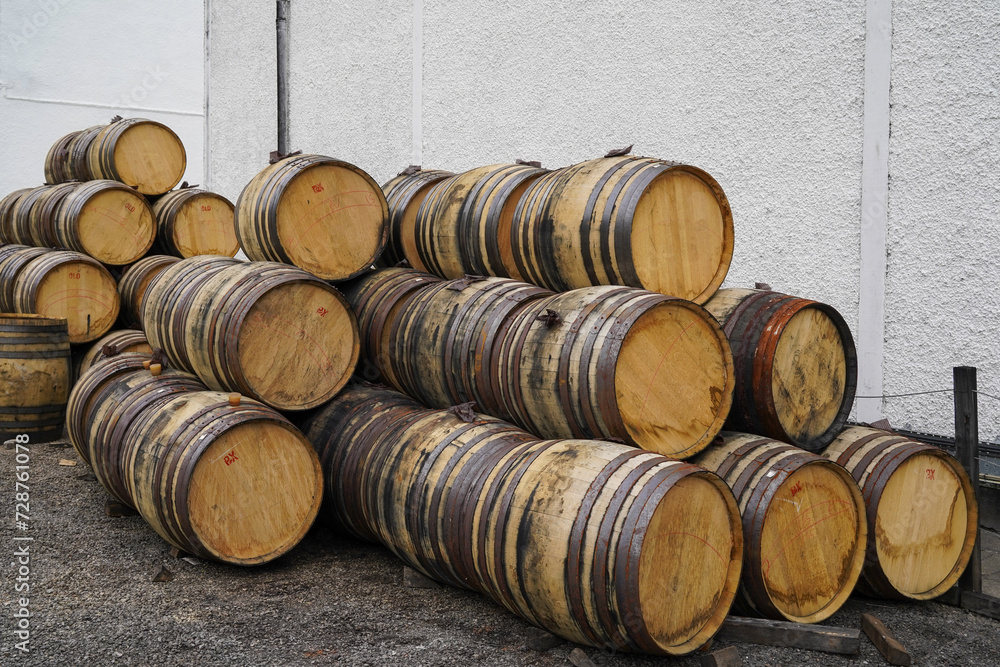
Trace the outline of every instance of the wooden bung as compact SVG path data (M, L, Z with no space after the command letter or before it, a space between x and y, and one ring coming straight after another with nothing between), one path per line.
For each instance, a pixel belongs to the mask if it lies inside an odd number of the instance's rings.
M6 440L22 434L28 435L31 443L58 440L62 432L67 401L71 385L70 372L70 348L66 321L29 314L4 314L0 315L0 439Z
M297 266L325 280L345 280L367 270L379 256L387 238L388 205L378 184L363 170L349 163L320 155L297 155L277 161L257 174L243 190L236 204L236 232L241 248L251 260L281 262Z
M822 456L845 467L861 487L866 505L869 535L868 554L858 588L863 594L892 599L932 599L947 591L956 583L968 564L976 538L979 517L978 506L969 476L957 460L933 445L912 440L889 431L856 426L846 429L822 452Z
M158 363L150 365L149 369L150 373L154 376L159 376L163 369L162 365Z
M864 502L857 484L843 468L793 446L760 436L724 432L716 443L691 461L719 474L731 488L739 503L743 517L746 557L737 604L744 613L800 623L818 623L831 616L847 601L861 573L868 534Z
M857 379L857 355L851 332L841 315L832 307L818 302L765 290L722 289L704 306L722 325L732 347L736 373L736 385L733 408L726 423L726 429L762 434L816 452L829 444L842 428L854 403Z
M394 178L382 185L382 190L387 202L389 213L387 243L379 261L379 266L393 268L407 257L404 248L404 242L408 242L411 247L415 247L413 237L415 221L420 206L434 184L453 175L452 172L441 170L417 170L409 173L405 170Z

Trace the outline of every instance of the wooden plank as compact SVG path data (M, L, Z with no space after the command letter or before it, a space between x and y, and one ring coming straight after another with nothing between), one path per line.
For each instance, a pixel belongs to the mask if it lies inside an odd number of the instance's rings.
M995 619L1000 620L1000 599L994 597L971 591L963 591L961 594L961 607L975 613Z
M860 630L828 626L810 625L772 620L730 616L723 624L717 639L721 639L774 646L798 648L850 655L858 654L860 649Z
M864 613L861 618L861 628L886 660L893 665L907 666L911 665L911 656L881 621L877 617Z
M742 663L742 658L735 646L731 646L700 656L701 667L739 667Z

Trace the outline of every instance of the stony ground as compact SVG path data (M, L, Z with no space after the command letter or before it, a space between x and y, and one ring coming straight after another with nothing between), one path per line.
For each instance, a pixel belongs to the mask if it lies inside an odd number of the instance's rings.
M246 569L171 558L168 546L139 517L109 518L104 511L106 496L84 462L61 467L59 460L78 460L72 448L64 442L30 446L30 527L26 532L15 528L14 450L0 447L1 561L0 665L340 665L568 665L574 645L566 643L541 653L524 647L531 626L476 593L448 588L415 588L404 585L402 564L383 548L350 540L316 527L292 553L266 566ZM915 665L1000 665L1000 622L937 603L909 604L853 599L826 623L858 629L863 611L879 616L913 655ZM863 635L860 655L849 657L810 651L737 644L745 665L878 665L887 664ZM30 536L30 654L16 650L15 617L20 594L15 593L17 537ZM611 666L700 665L699 656L670 659L615 654L584 648L592 663ZM173 575L171 582L153 583L153 577L164 565ZM712 650L728 645L718 640Z

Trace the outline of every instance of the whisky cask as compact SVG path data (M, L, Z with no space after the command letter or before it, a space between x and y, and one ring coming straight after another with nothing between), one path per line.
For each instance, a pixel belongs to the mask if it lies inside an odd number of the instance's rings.
M101 128L91 141L87 149L87 164L91 178L119 181L145 195L160 195L170 190L180 182L186 168L186 154L182 142L172 130L163 124L147 119L133 118L115 121Z
M322 498L322 475L316 453L303 435L277 412L253 400L215 392L183 392L152 409L143 411L130 425L124 437L121 457L125 487L139 514L169 543L195 556L238 565L255 565L271 561L287 552L302 539L314 521Z
M91 145L96 137L107 126L97 125L80 131L69 141L68 150L69 173L72 178L82 182L91 180L100 177L91 172L88 158Z
M98 339L110 330L119 313L119 299L115 280L105 267L95 259L77 252L56 250L47 252L30 261L20 272L14 282L14 304L17 312L38 314L67 320L70 343L84 343Z
M853 405L857 380L857 355L852 335L842 316L831 305L765 290L722 289L704 306L722 325L732 347L736 374L735 400L726 428L731 430L762 434L811 451L818 451L830 443L843 427Z
M156 232L155 221L151 210L145 199L133 189L118 182L109 180L96 180L79 184L64 198L55 215L55 233L59 246L87 254L106 264L113 265L129 264L143 257L151 248Z
M396 266L408 256L404 246L408 247L410 256L415 252L414 226L420 206L434 184L455 174L442 170L417 170L411 173L403 172L381 186L387 202L389 213L387 243L379 261L380 266L390 268Z
M124 353L139 353L147 355L151 355L153 351L142 331L130 329L112 331L96 341L75 359L73 377L78 378L102 359Z
M379 185L363 170L349 163L318 155L299 155L281 160L261 171L243 190L236 204L236 233L241 248L251 260L281 262L297 266L325 280L346 280L371 267L381 252L387 237L388 206Z
M893 599L931 599L947 591L956 583L969 562L976 538L979 518L978 506L969 477L958 461L936 447L885 431L858 426L847 428L822 452L822 456L845 467L861 486L867 509L869 540L867 558L857 590L867 595Z
M11 213L10 224L10 243L32 246L35 245L31 228L31 212L36 203L56 186L50 185L44 185L31 189L16 200Z
M9 193L0 200L0 244L10 244L17 243L14 237L13 226L13 211L20 197L30 192L33 188L23 188Z
M130 266L124 271L118 284L118 289L121 301L121 320L127 326L142 329L142 319L141 306L143 297L151 282L159 273L180 260L176 257L164 255L150 255L141 259Z
M0 248L0 312L9 313L16 312L15 297L14 299L16 279L26 265L39 256L46 254L51 250L21 245L6 245Z
M62 203L75 189L79 184L75 182L67 182L53 186L39 196L29 211L28 231L31 239L31 244L38 247L55 248L65 247L60 244L56 229L56 215L59 207Z
M45 158L44 167L45 182L52 184L64 183L75 178L71 168L69 147L72 141L79 135L81 131L73 131L59 138L50 148Z
M200 255L210 255L235 256L239 248L235 228L233 204L223 196L198 188L184 188L169 192L159 197L153 207L157 230L156 243L162 253L184 258Z
M0 436L5 440L23 434L28 435L31 443L45 442L59 439L62 432L67 401L70 389L70 349L66 321L38 316L3 313L0 317Z
M803 623L818 623L834 614L848 599L861 573L868 535L864 502L857 484L844 469L816 455L784 443L752 435L724 432L717 443L691 461L720 475L730 487L738 500L742 514L745 545L745 561L737 604L744 612L774 619Z
M625 156L595 159L551 172L534 181L517 204L511 227L512 274L557 292L593 285L625 285L704 303L723 282L733 254L733 226L730 205L720 185L707 172L692 166L649 158Z
M494 347L495 395L502 408L502 415L540 437L613 438L674 458L688 458L707 446L722 427L733 398L733 362L729 346L719 325L704 309L694 303L627 287L599 286L570 291L530 303L509 320Z

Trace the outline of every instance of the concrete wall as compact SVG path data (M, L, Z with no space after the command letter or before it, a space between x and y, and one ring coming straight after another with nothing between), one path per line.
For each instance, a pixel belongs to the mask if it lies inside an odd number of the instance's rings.
M809 4L784 0L680 0L670 3L610 0L589 3L410 0L375 3L294 0L291 17L291 148L331 155L357 163L382 183L415 159L424 166L457 170L518 158L541 160L546 167L560 167L634 142L634 153L684 161L709 170L725 188L735 214L736 248L727 286L768 282L775 289L825 301L840 309L855 333L858 329L862 155L866 0ZM997 25L985 2L915 3L896 0L894 10L886 326L885 394L950 386L950 366L963 362L981 367L981 389L1000 396L1000 353L988 338L997 328L996 270L987 262L999 247L995 235L998 184L996 94ZM209 103L211 183L234 199L275 147L274 4L209 0L213 19ZM952 410L947 396L931 400L889 399L884 408L892 421L948 433ZM982 434L1000 437L997 414L983 399Z
M68 132L108 122L113 115L150 118L170 126L184 142L188 163L185 179L201 183L204 171L204 12L202 0L180 0L167 4L153 0L4 0L0 6L0 143L0 192L42 184L45 153L56 139Z

